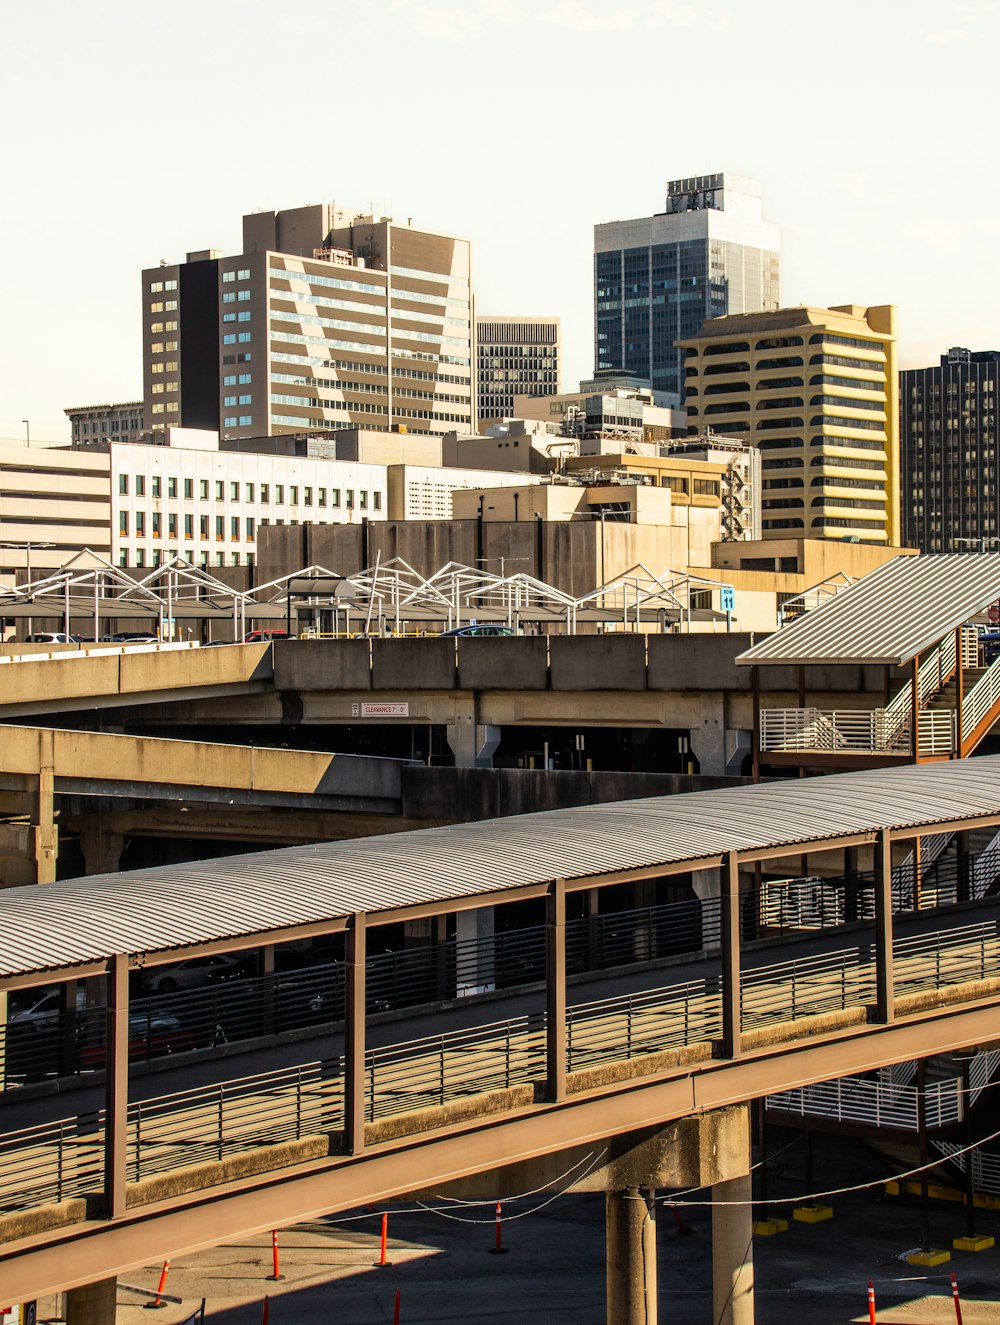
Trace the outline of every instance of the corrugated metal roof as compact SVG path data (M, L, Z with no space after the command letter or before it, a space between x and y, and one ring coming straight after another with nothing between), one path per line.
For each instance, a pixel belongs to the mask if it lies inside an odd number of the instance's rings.
M143 954L318 922L362 911L372 913L466 897L489 897L518 886L684 862L727 851L807 842L881 828L899 828L1000 813L1000 756L794 780L530 814L510 818L118 873L0 892L0 977L96 961L116 953Z
M1000 553L963 555L955 554L896 558L841 591L824 604L738 656L737 664L876 664L903 665L1000 597Z

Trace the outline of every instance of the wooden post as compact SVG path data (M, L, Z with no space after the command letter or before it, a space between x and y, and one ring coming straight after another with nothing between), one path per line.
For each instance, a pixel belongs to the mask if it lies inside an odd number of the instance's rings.
M919 656L913 658L911 666L911 734L913 759L914 763L919 762L919 690L918 686L919 674Z
M550 885L546 900L547 917L546 932L546 1022L547 1088L548 1100L561 1102L566 1096L567 1063L566 988L566 899L564 879L558 878Z
M352 916L346 932L344 1098L344 1146L347 1153L358 1154L364 1149L365 1105L366 991L366 916L359 911Z
M877 834L874 851L875 877L875 935L876 957L876 1019L883 1024L894 1020L893 937L891 851L891 840L884 829Z
M739 856L738 852L727 852L723 858L721 874L722 896L721 920L722 938L722 1046L724 1057L738 1057L741 1052L741 986Z
M107 976L108 990L106 1005L105 1070L104 1194L106 1218L113 1219L122 1217L126 1210L127 1154L128 1126L129 1004L128 958L120 953L109 960Z

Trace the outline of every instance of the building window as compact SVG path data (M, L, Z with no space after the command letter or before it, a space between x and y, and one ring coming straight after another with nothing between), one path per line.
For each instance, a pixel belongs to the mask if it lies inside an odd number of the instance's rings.
M326 508L326 489L322 487L317 489L317 503L320 508Z
M118 489L120 495L127 495L129 490L128 474L119 474Z
M373 499L373 507L376 511L381 509L381 493L378 491L374 491L372 495Z
M250 276L250 269L238 269L236 275L238 281L249 280Z
M331 507L335 508L339 508L341 503L340 500L340 488L331 488L330 493Z
M275 484L275 503L279 505L284 503L284 485L280 484Z
M199 537L206 540L209 536L209 517L205 515L199 516Z
M367 504L368 494L366 490L359 490L359 508L363 510L367 509Z
M127 511L121 511L119 514L119 535L127 538L129 531L129 515Z
M215 498L218 502L224 500L224 482L218 479L215 483Z
M144 513L140 511L135 513L135 531L136 537L145 537L145 517Z
M230 487L230 496L232 501L238 502L240 493L239 484L238 482L231 482Z
M354 490L346 490L345 497L345 501L346 509L351 510L354 506Z
M135 564L136 568L145 568L145 550L140 548L135 552Z
M260 500L262 504L269 504L269 484L263 483L260 486Z
M161 516L159 512L153 512L151 518L151 533L153 538L160 538L162 533L161 524Z
M232 540L238 540L240 535L240 524L239 517L231 517L230 532L230 536Z
M298 505L298 486L293 484L290 488L290 505Z
M254 500L254 494L255 486L252 482L245 485L246 501L252 503Z
M142 475L136 475L134 486L136 496L145 496L145 477Z
M313 489L308 486L304 488L304 506L311 507L313 503Z
M161 478L158 476L153 476L151 480L151 495L154 499L161 497Z
M224 539L224 516L215 516L215 537L216 541L220 541Z
M200 499L208 499L209 495L209 482L206 478L199 480L199 495Z
M186 477L183 481L183 491L184 499L188 500L193 499L193 480Z
M167 497L175 500L177 496L177 479L174 477L168 477L167 482Z
M178 526L177 515L171 512L168 516L168 523L167 527L168 531L168 537L176 539Z
M251 542L255 536L255 521L253 517L248 517L245 522L246 526L246 539Z

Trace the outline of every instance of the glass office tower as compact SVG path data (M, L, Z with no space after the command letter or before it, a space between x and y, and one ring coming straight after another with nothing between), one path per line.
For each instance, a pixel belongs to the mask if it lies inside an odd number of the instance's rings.
M669 181L666 212L649 217L595 225L595 373L627 373L649 380L655 391L675 396L677 405L683 402L683 352L676 349L679 341L696 335L706 319L727 314L760 311L780 307L780 230L776 224L763 219L762 189L759 181L727 173Z

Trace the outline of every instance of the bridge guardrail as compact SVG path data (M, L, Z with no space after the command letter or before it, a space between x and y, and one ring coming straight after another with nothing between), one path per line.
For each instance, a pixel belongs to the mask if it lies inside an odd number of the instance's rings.
M342 1127L342 1065L336 1058L214 1084L131 1105L128 1114L129 1174L136 1179L298 1137L336 1132ZM545 1021L543 1013L534 1014L372 1049L366 1053L366 1118L377 1119L541 1079L544 1073ZM702 978L635 994L574 1005L568 1009L567 1067L572 1070L631 1058L665 1048L710 1042L720 1034L719 975L713 971ZM874 959L868 943L812 957L747 969L740 987L746 1028L799 1020L835 1008L863 1005L874 1000ZM94 1114L0 1135L0 1210L31 1208L60 1192L64 1198L100 1187L101 1114ZM894 946L896 994L978 980L1000 973L1000 919L897 940Z

